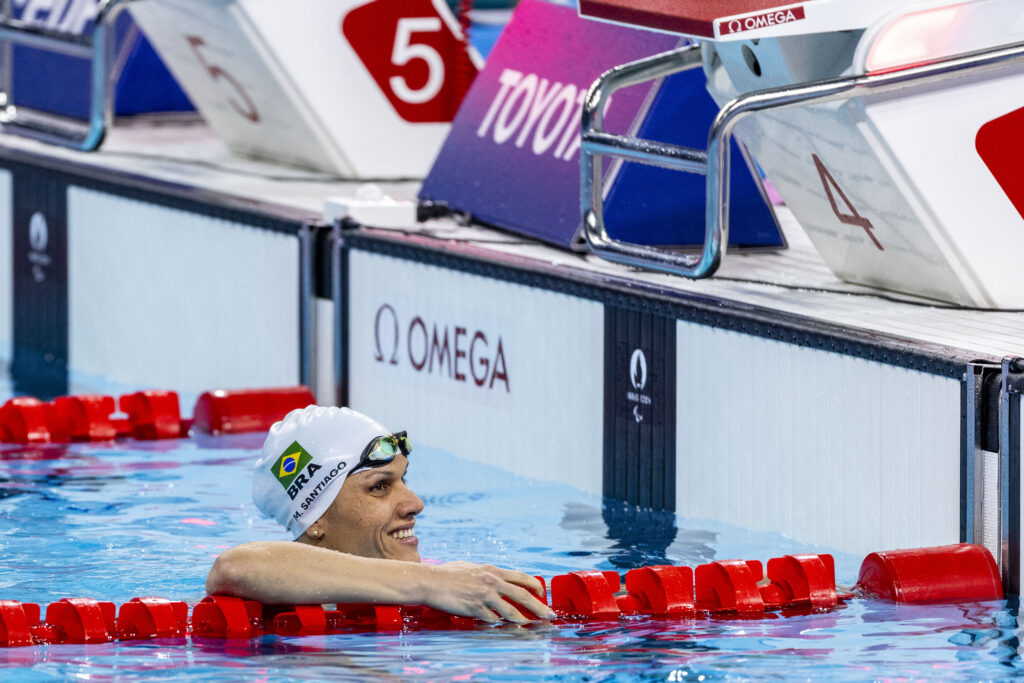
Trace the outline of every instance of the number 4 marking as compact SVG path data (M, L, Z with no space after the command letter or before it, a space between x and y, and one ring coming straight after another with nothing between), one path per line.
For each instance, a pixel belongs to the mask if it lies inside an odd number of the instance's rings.
M861 216L853 206L839 185L820 159L816 154L811 154L832 209L841 223L862 227L879 251L885 250L873 233L874 227L870 220ZM845 214L840 211L832 187L836 191L850 212Z

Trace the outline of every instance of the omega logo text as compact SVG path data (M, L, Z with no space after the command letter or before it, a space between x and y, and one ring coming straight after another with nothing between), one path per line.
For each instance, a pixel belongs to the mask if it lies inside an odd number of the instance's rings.
M806 18L804 6L800 6L785 10L770 11L740 19L734 19L727 22L723 21L719 25L719 31L722 36L774 26L801 20Z
M392 305L384 303L377 310L374 322L375 362L387 365L408 365L414 372L427 374L488 389L503 388L506 393L510 393L510 375L501 336L462 326L427 320L416 314L405 324Z

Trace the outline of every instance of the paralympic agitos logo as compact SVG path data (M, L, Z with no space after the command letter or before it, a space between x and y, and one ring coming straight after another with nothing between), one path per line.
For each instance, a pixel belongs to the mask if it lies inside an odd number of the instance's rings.
M510 393L510 377L502 337L477 329L426 320L417 314L406 322L402 320L394 307L386 303L377 308L374 323L374 360L379 363L398 366L407 362L413 371L445 377L455 382L471 383L480 388L492 389L503 387L506 393Z

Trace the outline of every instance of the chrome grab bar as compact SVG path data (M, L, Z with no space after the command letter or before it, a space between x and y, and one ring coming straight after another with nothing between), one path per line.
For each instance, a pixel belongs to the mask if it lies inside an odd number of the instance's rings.
M110 68L112 57L113 20L128 3L136 0L100 0L91 35L80 35L52 30L32 25L12 18L10 0L5 0L0 11L0 44L3 48L4 65L0 79L0 126L5 131L81 151L92 151L100 147L112 118L113 88L110 79ZM91 60L91 88L88 123L64 116L21 110L14 105L11 95L12 79L12 44L18 44Z
M745 117L762 110L805 104L819 104L851 98L859 94L883 93L951 78L963 77L1024 61L1024 42L943 59L929 64L899 70L868 74L751 92L736 98L722 107L710 128L707 152L633 137L605 133L602 128L603 113L610 96L619 89L665 77L700 65L700 48L695 45L616 67L603 74L592 86L585 101L581 122L581 204L584 236L591 251L608 261L652 269L691 278L709 277L717 270L726 251L729 231L729 198L730 156L728 152L734 128ZM706 177L706 217L705 240L700 254L682 254L661 248L619 241L608 237L603 215L601 159L605 155L686 172L704 173Z
M581 205L583 220L583 234L591 251L609 261L651 268L693 277L701 277L712 274L717 266L719 249L710 245L720 243L723 237L716 231L713 235L709 220L704 252L701 256L674 253L664 249L614 240L608 236L604 219L602 184L602 157L610 156L685 172L704 173L708 165L708 154L704 151L628 136L609 134L603 131L604 111L611 96L618 90L699 67L701 63L700 45L692 45L616 67L602 74L590 89L584 103L581 121Z

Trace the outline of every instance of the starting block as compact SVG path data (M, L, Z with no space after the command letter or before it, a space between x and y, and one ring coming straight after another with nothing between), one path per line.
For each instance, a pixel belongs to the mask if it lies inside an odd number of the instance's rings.
M210 125L234 152L355 178L405 178L425 176L447 133L452 117L482 61L468 45L460 25L444 0L339 0L332 2L293 1L284 3L243 0L216 3L205 0L169 0L165 2L133 3L129 10L171 72Z
M669 4L657 0L580 0L580 12L585 16L684 34L702 40L701 48L668 53L610 71L595 84L590 108L584 111L582 188L585 234L592 249L608 259L699 278L715 272L728 240L727 187L730 166L725 153L732 135L741 140L794 214L831 270L846 281L987 309L1024 307L1024 293L1016 279L1016 256L1024 246L1024 176L1019 169L1024 146L1019 131L1024 122L1024 21L1015 0L863 0L810 0L788 4L769 0L685 1ZM675 254L607 238L594 162L604 155L707 174L708 208L704 251L698 256ZM703 68L709 92L722 109L710 132L708 150L696 150L604 133L600 126L602 107L616 89L696 67Z

